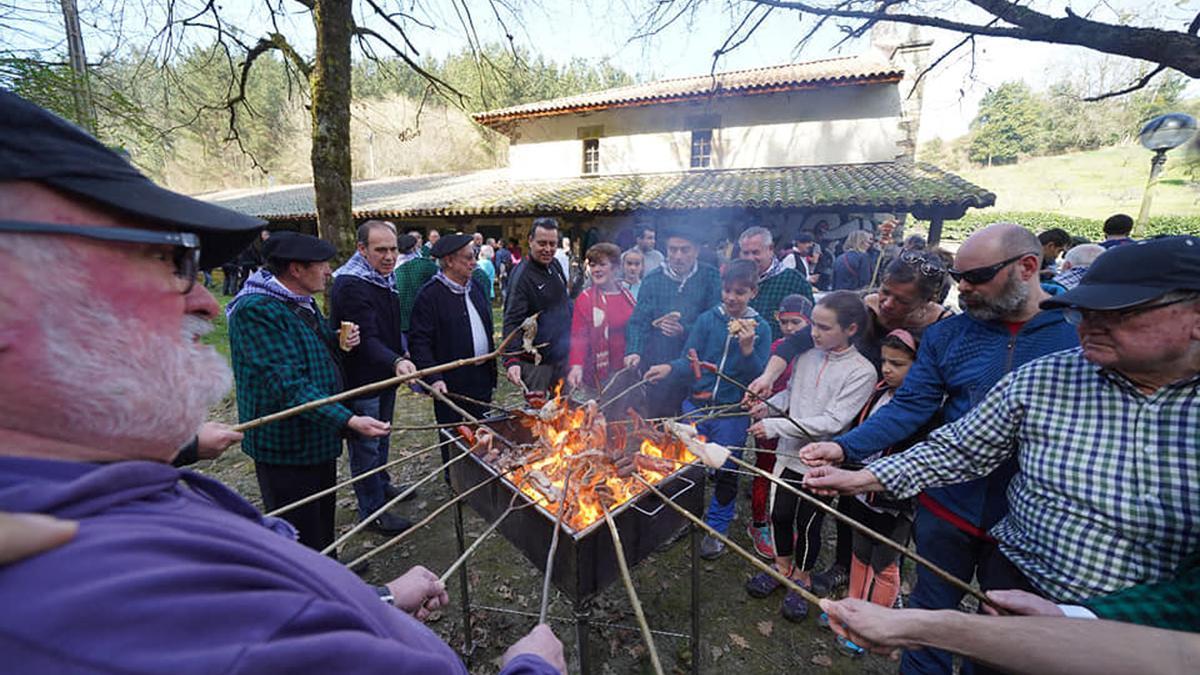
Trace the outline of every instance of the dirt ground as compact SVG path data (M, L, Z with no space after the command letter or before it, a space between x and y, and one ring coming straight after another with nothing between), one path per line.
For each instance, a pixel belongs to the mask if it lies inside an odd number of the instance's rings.
M701 561L701 640L699 655L702 672L789 673L894 673L896 664L875 655L853 660L838 653L830 632L817 626L815 609L801 625L788 622L779 614L782 592L764 601L749 597L742 586L755 570L736 554L728 553L714 562ZM497 534L483 543L468 562L475 648L467 664L473 673L494 673L504 649L534 626L536 618L481 608L485 607L537 614L543 577L520 552ZM654 638L665 669L670 672L688 672L694 654L690 644L690 603L689 548L687 539L650 556L631 570L650 627L680 636L658 635ZM622 584L611 585L594 601L589 644L594 673L651 672L651 666ZM384 583L418 563L440 574L458 557L452 509L448 510L398 546L376 555L362 578L371 583ZM200 463L197 468L226 482L257 505L259 498L251 461L236 445L216 461ZM431 618L429 625L461 653L465 643L457 573L448 584L453 605ZM551 626L564 643L572 673L578 670L572 604L555 590L549 608ZM396 512L416 521L452 497L448 486L439 478L424 484L415 499L397 507ZM432 406L426 397L404 390L398 398L394 424L399 427L433 424ZM397 466L392 472L393 482L410 483L424 477L442 463L436 451ZM436 443L435 431L401 431L392 436L392 453L423 448ZM731 530L734 539L749 548L745 527L749 510L749 478L742 478L737 520ZM341 553L341 560L350 560L385 541L385 536L366 531L349 542ZM352 489L337 494L339 535L355 525L355 509ZM469 544L489 525L466 508L465 525ZM235 421L236 411L230 399L213 412L218 420ZM822 568L832 556L833 526L826 521ZM498 393L498 401L515 404L518 395L505 383ZM350 477L344 454L339 468L343 478Z

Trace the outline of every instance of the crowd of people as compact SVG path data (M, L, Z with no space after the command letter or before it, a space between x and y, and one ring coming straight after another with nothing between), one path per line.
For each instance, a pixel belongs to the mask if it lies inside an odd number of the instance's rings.
M1096 672L1122 665L1183 672L1200 626L1200 239L1186 235L1134 241L1128 216L1109 218L1100 245L1002 222L972 233L950 258L914 236L893 247L864 230L852 234L826 271L812 232L779 246L769 228L746 227L725 256L707 259L697 228L639 226L633 247L592 242L579 268L566 259L558 220L534 218L526 242L491 242L480 234L401 231L391 222L372 220L358 226L355 254L334 271L334 246L310 235L281 231L262 236L262 221L160 189L89 135L13 95L0 91L0 260L9 272L0 335L0 587L14 611L0 617L0 643L19 672L279 670L466 672L455 653L421 622L449 599L435 575L420 566L375 589L337 563L333 543L337 460L346 441L360 521L383 533L403 533L412 522L390 508L414 493L384 472L397 390L379 390L241 432L203 419L233 382L241 422L376 381L462 360L466 365L423 378L439 424L485 416L502 374L535 406L562 388L593 398L617 380L644 385L630 403L641 415L694 421L700 433L792 488L755 477L745 537L778 574L825 597L819 617L847 656L902 650L902 673L952 673L952 651L967 657L960 671L1013 670ZM963 616L961 588L917 564L915 586L904 600L900 554L838 522L832 555L823 555L823 511L793 489L835 506L840 514L900 542L965 582L977 582L997 606L1024 617ZM227 306L232 369L199 340L220 308L196 276L237 257L249 246L260 256ZM328 492L273 519L226 487L182 466L238 443L252 459L265 512ZM500 660L505 673L562 672L562 645L546 625L536 627ZM740 474L731 460L715 473L704 523L725 537L735 523ZM780 613L788 621L806 621L810 604L768 573L746 580L747 594L762 601L783 592ZM537 315L536 353L493 354L498 340ZM722 539L709 535L699 548L706 560L727 554ZM1111 654L1120 639L1155 653ZM1052 636L1096 648L1068 655ZM49 277L46 266L68 257L80 263ZM328 318L315 299L331 279ZM961 313L942 304L955 286ZM493 302L504 306L501 330L493 324Z

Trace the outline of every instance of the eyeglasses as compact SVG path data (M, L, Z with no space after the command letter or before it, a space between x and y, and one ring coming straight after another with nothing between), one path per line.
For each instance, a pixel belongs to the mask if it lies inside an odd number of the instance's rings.
M193 288L199 268L200 240L196 234L184 232L163 232L131 228L100 226L82 226L24 221L0 220L0 232L28 234L44 234L77 236L95 240L156 246L169 246L173 248L171 261L175 268L176 287L184 296Z
M980 285L990 281L1005 267L1025 257L1037 254L1030 252L1025 252L995 264L962 271L952 268L946 271L956 282L964 280L973 285Z
M910 251L905 251L900 254L900 260L904 263L917 268L924 276L935 278L941 278L946 274L946 270L942 264L940 259L932 259L921 253Z
M1119 310L1090 310L1074 307L1064 308L1063 315L1067 323L1077 326L1086 319L1090 324L1109 326L1116 326L1137 315L1157 309L1183 303L1200 301L1200 295L1192 295L1173 300L1145 305L1141 305Z

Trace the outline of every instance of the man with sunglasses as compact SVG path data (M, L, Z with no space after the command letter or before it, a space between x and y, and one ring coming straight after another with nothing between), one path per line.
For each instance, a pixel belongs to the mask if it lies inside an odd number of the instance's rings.
M1048 297L1039 285L1040 243L1031 232L1015 224L995 223L971 235L957 250L955 266L947 271L957 283L963 314L938 321L927 328L915 363L892 402L861 425L830 442L811 444L801 450L801 456L814 465L847 459L857 461L910 437L939 412L951 423L969 412L1005 374L1028 362L1051 353L1079 346L1078 339L1060 309L1040 310L1039 303ZM1011 460L984 477L965 483L929 489L920 495L914 523L914 537L918 552L968 582L977 574L990 539L986 531L1007 512L1005 492L1016 465ZM911 606L932 609L957 608L963 593L920 566L917 584L909 600ZM952 657L948 652L922 650L905 653L900 670L906 673L951 673Z
M218 481L169 464L231 384L230 368L216 351L200 342L220 309L209 291L194 284L198 266L220 265L255 237L263 221L159 188L115 153L76 127L6 91L0 93L0 308L0 512L40 514L78 522L74 536L57 548L0 567L0 595L9 611L0 612L0 638L6 671L26 673L75 672L301 672L466 673L460 659L419 620L448 600L433 574L418 567L386 585L393 607L343 566L296 543L292 526L266 516ZM562 667L562 647L543 625L505 654L507 672L550 672Z
M1200 394L1200 238L1180 235L1113 248L1094 263L1075 289L1042 301L1047 311L1061 311L1077 329L1081 347L1040 358L1003 379L967 416L934 432L924 444L855 473L823 466L809 473L805 484L816 490L849 493L884 490L902 498L932 486L976 479L1019 457L1021 471L1011 480L1009 514L989 530L998 544L987 549L979 583L985 588L1012 588L1042 595L1058 603L1071 603L1169 579L1200 546L1200 407L1196 403Z

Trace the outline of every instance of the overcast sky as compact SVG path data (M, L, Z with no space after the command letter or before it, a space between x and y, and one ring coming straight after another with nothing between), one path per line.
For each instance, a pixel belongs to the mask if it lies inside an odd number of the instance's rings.
M708 0L699 13L684 17L655 37L638 39L639 17L651 0L509 0L523 11L521 25L509 22L517 43L561 63L575 57L607 60L642 80L708 73L712 66L712 56L741 16L732 14L729 7L744 8L737 0ZM1129 76L1134 65L1130 60L1100 56L1086 49L981 37L974 54L962 49L927 77L921 136L923 141L938 136L948 139L964 134L986 90L1007 81L1021 79L1037 89L1064 77L1098 71L1102 58L1105 69ZM795 12L776 9L741 47L721 59L718 70L742 69L861 53L868 47L866 40L849 43L836 52L831 49L840 36L835 28L827 28L799 54L795 43L808 29ZM79 0L84 16L84 32L90 59L111 46L112 7L124 7L120 30L134 42L146 37L146 26L161 26L161 16L145 17L146 6L153 15L166 3L155 0ZM1200 8L1200 0L1092 0L1070 3L1076 13L1109 22L1119 21L1118 12L1134 12L1134 23L1182 30ZM434 30L412 26L410 36L421 53L442 56L467 44L453 2L426 0L420 4ZM28 25L32 37L0 37L0 44L50 44L62 36L57 0L28 0L29 12L41 15L36 25ZM219 4L228 22L245 27L250 43L271 29L262 13L263 0L225 0ZM487 0L466 0L480 39L487 42L502 37ZM312 25L302 10L290 20L284 19L280 27L301 52L312 53ZM956 0L925 1L941 16L977 21L982 13ZM933 41L934 58L963 37L959 34L923 29ZM1031 6L1056 16L1064 13L1062 0L1032 0ZM200 0L176 0L176 16L185 15L188 3L201 6ZM411 6L412 0L383 0L386 7ZM211 33L199 29L190 34L193 39L208 40ZM1187 94L1200 97L1200 81L1193 80ZM1119 88L1127 80L1115 78L1113 85ZM377 18L366 20L378 28ZM283 7L300 6L284 1Z

